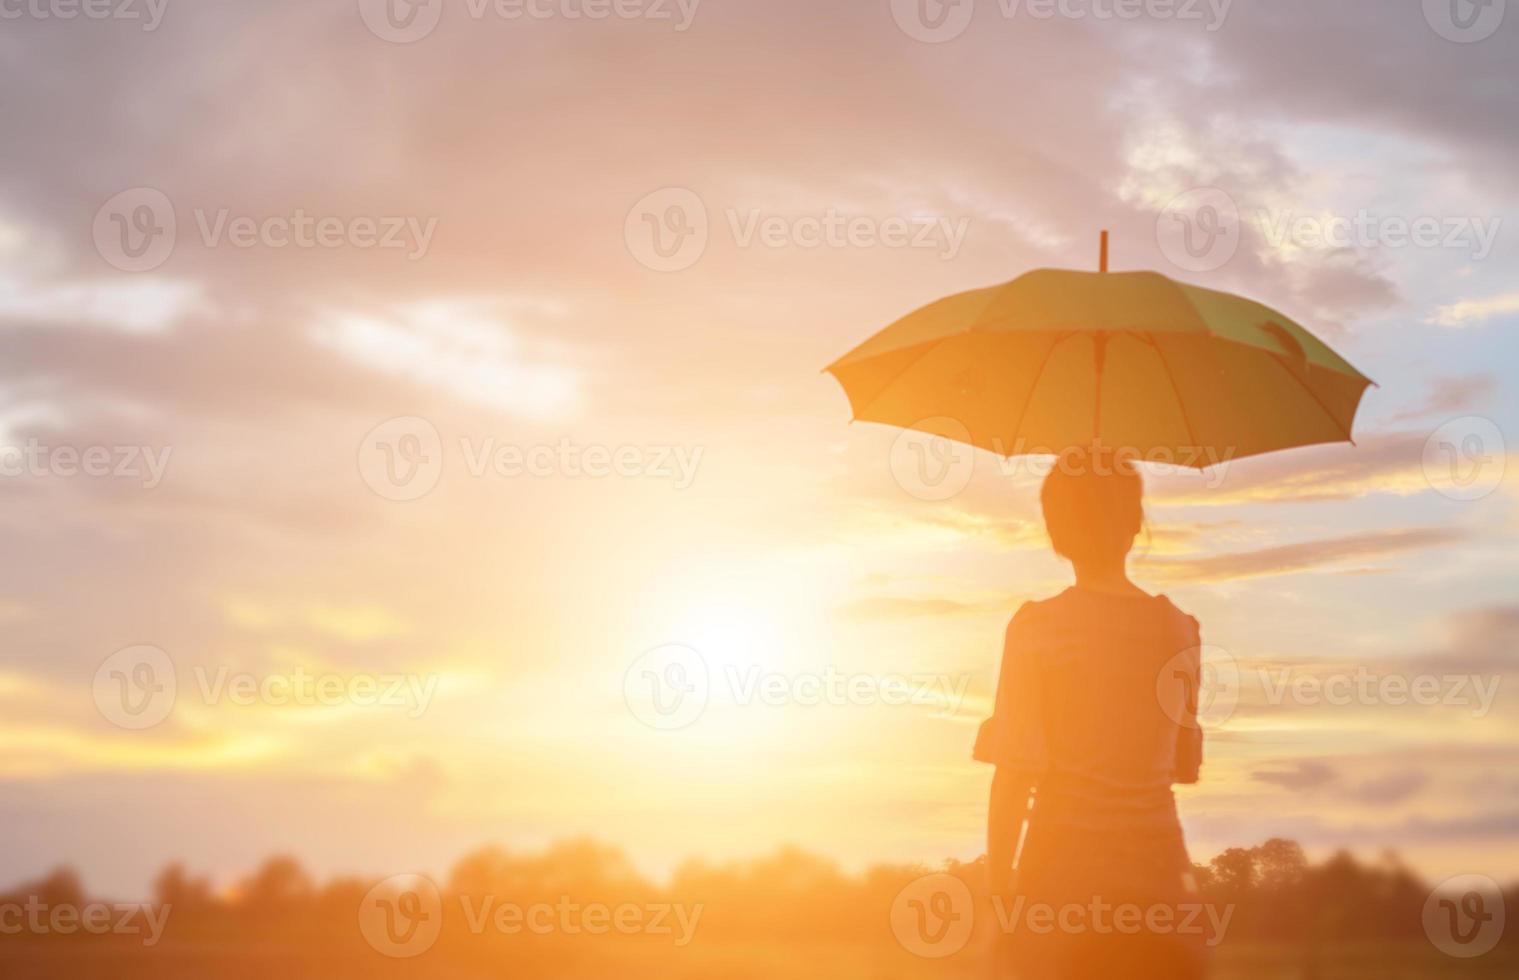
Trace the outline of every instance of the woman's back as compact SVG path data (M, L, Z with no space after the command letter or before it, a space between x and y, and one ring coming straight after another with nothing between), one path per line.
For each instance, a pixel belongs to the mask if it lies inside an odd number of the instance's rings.
M1196 781L1201 737L1194 720L1199 639L1198 624L1163 596L1108 593L1073 587L1050 599L1026 604L1010 624L998 697L999 726L1008 723L998 763L1028 766L1047 814L1059 812L1064 823L1096 829L1174 824L1176 817L1172 783Z
M996 714L998 764L1026 774L1035 794L1018 868L1016 889L1028 905L1068 911L1127 905L1139 910L1165 909L1172 923L1190 897L1186 883L1190 866L1171 788L1174 782L1196 780L1201 738L1194 719L1199 636L1197 623L1162 596L1110 593L1074 587L1048 600L1025 604L1009 626ZM1083 930L1039 936L1021 932L1014 956L1030 977L1163 977L1172 980L1200 975L1203 962L1202 936L1179 932L1119 934Z

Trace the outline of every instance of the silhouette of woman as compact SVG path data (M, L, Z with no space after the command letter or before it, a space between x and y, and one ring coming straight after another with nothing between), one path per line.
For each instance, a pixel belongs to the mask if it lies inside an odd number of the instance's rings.
M1200 640L1198 623L1161 595L1150 595L1128 580L1125 560L1143 523L1142 478L1126 460L1101 451L1064 456L1042 485L1041 504L1051 544L1074 568L1076 585L1049 599L1024 603L1008 626L993 717L978 738L977 757L996 765L989 806L988 868L1002 926L998 960L1026 978L1201 977L1205 971L1202 914L1188 919L1189 907L1200 910L1171 785L1196 782L1201 759L1201 733L1195 722ZM1013 876L1014 853L1026 818L1027 828Z

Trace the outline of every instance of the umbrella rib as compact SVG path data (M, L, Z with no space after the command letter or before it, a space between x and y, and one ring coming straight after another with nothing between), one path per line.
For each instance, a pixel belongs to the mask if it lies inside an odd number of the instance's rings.
M877 401L908 371L915 367L931 353L946 341L957 335L951 335L938 338L927 345L926 349L897 372L884 384L880 388L876 394L855 413L857 420Z
M1324 403L1318 394L1295 372L1289 367L1286 361L1268 351L1263 351L1299 384L1340 432L1345 440L1355 446L1354 438L1348 428L1340 422ZM1371 382L1340 356L1320 340L1318 342L1331 352L1338 359L1350 367L1355 376ZM1184 288L1183 293L1186 302L1197 312L1197 305L1190 292ZM1244 346L1255 346L1232 340L1227 342L1240 343ZM1259 351L1263 348L1254 347Z
M1331 421L1349 443L1354 446L1355 442L1351 433L1335 416L1325 404L1319 395L1307 384L1305 380L1289 367L1285 360L1274 354L1267 355L1303 388Z
M1034 376L1019 412L1012 434L1012 442L1016 445L1020 435L1023 422L1035 392L1055 348L1076 332L1068 331L1055 338L1048 347L1040 363L1039 369Z
M962 331L940 337L929 343L925 350L895 374L880 388L875 396L861 408L861 412L867 409L904 375L924 359L945 341L982 329L984 325L978 326L976 318L972 318L969 326ZM994 293L988 296L977 317L985 313L995 298ZM856 418L860 417L860 412L855 412Z
M1197 449L1201 447L1172 369L1158 340L1152 333L1147 332L1145 336L1161 361L1174 395L1192 444L1190 449Z

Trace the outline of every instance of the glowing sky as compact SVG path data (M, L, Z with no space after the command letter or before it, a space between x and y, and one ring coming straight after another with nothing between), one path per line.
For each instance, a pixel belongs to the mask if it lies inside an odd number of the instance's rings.
M859 423L822 366L892 319L932 299L1044 266L1093 267L1097 229L1112 228L1114 268L1147 268L1266 301L1312 327L1374 380L1357 427L1357 443L1243 461L1204 478L1156 474L1136 576L1195 614L1247 679L1182 807L1197 857L1278 834L1324 848L1395 849L1428 873L1519 874L1519 707L1505 686L1481 718L1466 704L1332 704L1272 695L1274 678L1499 675L1519 646L1518 471L1492 432L1519 440L1516 178L1519 14L1471 44L1442 37L1417 3L1236 0L1221 23L1031 16L982 0L959 35L931 44L901 26L904 4L707 0L672 18L474 17L450 0L431 34L407 44L376 37L353 0L169 2L160 24L22 17L1 30L0 435L6 444L170 450L161 480L27 471L1 478L0 721L0 879L10 882L71 862L98 888L136 894L169 858L227 878L282 850L320 872L437 870L487 840L521 847L591 833L659 872L688 856L741 857L793 842L853 865L979 854L988 772L968 759L1012 609L1066 584L1037 524L1036 474L981 456L963 492L926 501L904 486L895 432ZM640 654L668 643L698 650L713 678L706 713L676 732L644 725L623 694ZM172 714L144 732L114 726L94 700L96 668L134 644L165 650L180 681ZM161 191L178 217L173 252L149 271L121 272L98 249L97 211L134 187ZM253 676L403 677L427 700L293 705L206 696L219 670ZM1244 220L1236 249L1214 269L1179 268L1162 221L1178 194L1218 187ZM437 487L409 502L376 493L370 432L400 416L425 418L439 435ZM706 212L704 249L659 272L638 219L694 197ZM1458 500L1426 448L1437 431L1480 438L1485 495ZM342 219L339 248L228 238L232 220L294 217ZM353 218L402 221L403 248L363 247ZM893 676L933 680L916 704L883 704ZM1389 222L1437 221L1439 243L1400 243ZM833 216L866 219L862 239L809 238ZM891 247L887 221L931 229L928 247ZM828 677L857 678L858 694L803 704ZM528 471L495 451L557 446ZM598 478L591 447L630 465Z

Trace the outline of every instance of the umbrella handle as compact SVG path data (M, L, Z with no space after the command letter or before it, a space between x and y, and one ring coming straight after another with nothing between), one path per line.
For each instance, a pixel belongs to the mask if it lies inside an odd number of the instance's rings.
M1098 331L1094 337L1095 397L1093 431L1094 448L1100 438L1102 411L1102 388L1105 365L1108 336L1105 331ZM1107 273L1109 265L1109 231L1105 229L1100 232L1100 248L1099 269L1100 273Z

